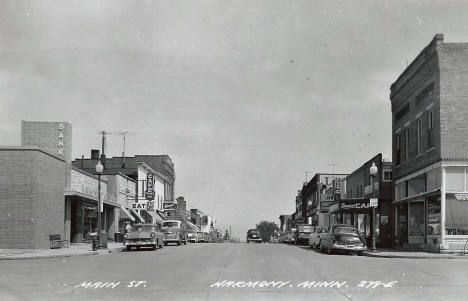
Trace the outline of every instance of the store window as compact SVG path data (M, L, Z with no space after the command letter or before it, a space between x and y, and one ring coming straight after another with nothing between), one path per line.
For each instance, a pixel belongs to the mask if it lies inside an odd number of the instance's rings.
M425 234L425 230L424 207L424 202L412 202L410 203L409 218L409 236L412 237L424 236Z
M395 138L396 152L395 150L396 156L396 163L395 161L396 166L399 166L401 163L401 135L399 131L397 134L396 132Z
M409 162L410 160L410 129L408 125L405 129L405 162Z
M428 211L427 220L428 228L427 226L428 235L440 235L441 233L441 197L439 196L432 196L427 199L427 209Z

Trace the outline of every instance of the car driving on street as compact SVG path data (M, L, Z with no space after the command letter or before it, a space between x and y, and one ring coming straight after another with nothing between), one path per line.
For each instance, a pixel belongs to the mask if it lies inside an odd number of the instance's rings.
M257 242L262 242L260 230L256 229L249 229L247 233L247 239L246 237L247 243L248 243L252 241Z

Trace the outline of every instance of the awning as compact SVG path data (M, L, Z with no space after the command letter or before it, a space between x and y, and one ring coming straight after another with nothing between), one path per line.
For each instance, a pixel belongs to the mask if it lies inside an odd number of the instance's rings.
M438 188L437 189L409 197L395 201L392 202L392 204L407 202L413 200L428 197L440 194L442 189Z
M199 231L197 226L192 223L189 221L187 221L187 225L191 228L195 230Z
M135 210L131 209L131 213L139 219L141 223L146 223L145 219Z
M123 206L120 207L119 219L122 220L128 220L135 221L135 219L129 211Z
M156 211L147 211L147 213L153 217L154 221L158 224L162 224L164 220L161 217Z

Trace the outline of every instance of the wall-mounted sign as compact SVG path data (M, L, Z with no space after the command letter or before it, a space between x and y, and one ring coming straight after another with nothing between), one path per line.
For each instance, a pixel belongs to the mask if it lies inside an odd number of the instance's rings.
M381 216L381 223L382 225L386 225L388 224L388 220L389 220L388 216Z
M149 211L155 211L155 202L153 201L148 201L146 206L146 210Z
M132 203L131 205L132 205L131 209L136 210L146 210L146 207L147 203L145 202L140 202L136 203Z
M145 198L148 200L154 200L155 196L154 185L154 177L152 173L148 173L147 176L147 180L146 182L147 184L145 192Z

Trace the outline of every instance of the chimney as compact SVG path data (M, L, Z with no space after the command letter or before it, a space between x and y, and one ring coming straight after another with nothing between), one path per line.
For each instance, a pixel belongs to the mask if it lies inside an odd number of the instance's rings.
M99 150L93 149L91 151L91 160L99 160L100 152ZM102 165L102 162L101 163Z

